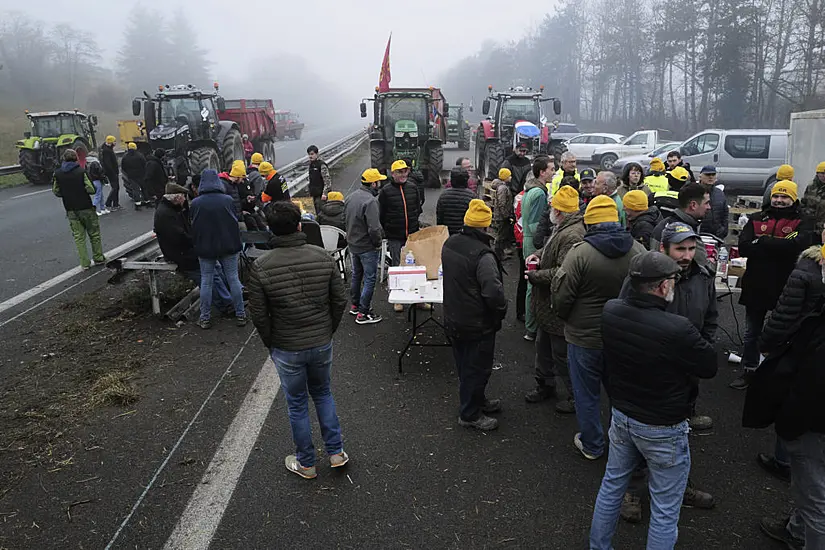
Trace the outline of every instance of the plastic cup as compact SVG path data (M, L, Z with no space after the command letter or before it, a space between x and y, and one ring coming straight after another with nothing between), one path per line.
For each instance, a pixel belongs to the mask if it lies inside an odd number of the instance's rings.
M539 265L539 261L537 260L530 260L526 262L526 267L527 271L533 271L537 270Z
M728 287L733 288L737 287L739 277L738 276L728 275L727 279Z

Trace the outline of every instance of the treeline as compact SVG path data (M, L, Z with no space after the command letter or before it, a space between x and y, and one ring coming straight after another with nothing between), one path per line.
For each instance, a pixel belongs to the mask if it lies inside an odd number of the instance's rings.
M790 112L825 107L825 0L560 0L557 10L545 17L535 31L517 41L502 46L486 41L479 53L458 63L442 80L448 99L467 102L472 97L479 105L489 83L500 89L513 85L546 86L546 94L561 97L564 117L587 126L629 132L642 127L672 130L674 139L708 127L787 127Z

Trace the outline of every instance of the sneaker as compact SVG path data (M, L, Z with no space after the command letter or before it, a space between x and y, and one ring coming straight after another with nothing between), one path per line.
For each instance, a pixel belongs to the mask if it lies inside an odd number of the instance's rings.
M94 260L94 265L98 266L106 264L108 260L105 257L101 260Z
M698 490L691 486L690 481L684 493L682 505L684 507L693 507L701 509L711 509L715 507L715 502L713 497L711 494Z
M108 209L105 209L101 212L105 215L106 214L108 214L112 212Z
M394 312L403 312L404 310L404 305L402 304L394 304L393 307Z
M574 401L572 398L568 398L568 399L557 402L555 406L555 411L561 414L575 414L576 410Z
M582 443L580 438L582 434L576 433L574 437L574 445L586 459L591 460L597 460L601 456L593 455L585 451Z
M96 213L98 217L100 217L104 215L104 212L102 211L97 211Z
M338 468L343 466L348 463L349 458L346 452L342 451L341 453L334 454L329 457L330 461L331 468Z
M357 316L359 313L359 306L352 304L349 310L349 313L354 316Z
M620 517L625 521L629 523L640 523L642 520L642 510L640 497L627 492L624 496L620 511Z
M536 333L526 332L522 338L526 341L534 342L536 338Z
M528 393L525 396L525 401L529 403L538 403L555 396L555 388L548 386L539 384Z
M89 265L82 265L80 266L83 271L86 271L90 269L92 267Z
M805 546L805 541L794 537L787 529L787 519L781 520L777 520L770 518L763 518L760 522L760 529L768 536L778 541L785 543L787 547L793 550L803 550Z
M198 326L202 329L207 330L211 328L212 324L210 319L199 319L197 323Z
M728 385L730 388L738 390L745 390L748 388L750 380L752 376L749 372L745 372Z
M248 319L245 315L244 317L236 317L236 326L240 327L244 327L248 324Z
M760 452L757 456L757 462L763 469L776 478L789 483L791 480L791 474L790 467L777 462L774 456L770 456Z
M364 314L358 313L355 321L357 325L358 324L372 324L377 323L382 321L382 317L380 315L372 314L373 313Z
M487 416L482 413L475 421L465 421L459 417L458 424L463 427L469 427L477 429L481 431L490 431L495 430L498 426L498 420Z
M123 210L123 207L118 205L119 206L112 206L110 209L111 213L112 212Z
M303 467L298 461L296 455L290 455L285 458L285 467L290 471L300 476L305 479L313 479L317 477L316 469L314 466L307 468Z
M713 421L711 417L703 415L694 415L687 420L691 429L699 431L708 430L713 429Z
M482 408L482 412L485 414L491 414L500 412L502 408L501 403L501 399L486 399Z

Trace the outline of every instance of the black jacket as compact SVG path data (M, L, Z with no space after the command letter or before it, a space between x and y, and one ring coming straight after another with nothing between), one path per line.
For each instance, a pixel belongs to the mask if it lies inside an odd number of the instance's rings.
M322 170L325 168L328 170L327 164L319 158L309 163L308 174L308 191L311 197L319 197L323 195L326 188Z
M407 237L419 230L419 217L421 213L421 205L416 185L408 181L401 185L393 181L381 187L378 197L381 224L384 230L385 235L388 240L406 241Z
M717 185L709 189L703 185L708 190L710 198L710 208L701 223L701 232L712 234L721 239L725 239L728 235L730 214L729 213L729 207L725 193Z
M465 187L463 188L453 188L445 189L441 194L438 200L436 208L436 221L437 225L444 225L448 227L449 233L451 235L458 233L462 230L464 223L464 216L469 206L470 201L476 198L472 191Z
M651 238L657 225L661 222L662 218L659 209L653 206L631 221L628 216L628 224L632 237L643 245L649 250L651 246Z
M128 150L121 160L121 169L126 176L133 180L142 180L146 174L146 166L147 162L145 156L136 150Z
M802 253L794 269L791 273L782 291L775 308L766 321L760 336L760 350L767 353L775 351L786 344L797 331L805 318L822 309L825 286L822 280L822 269L818 262L821 257L821 251L819 246L811 246Z
M264 190L262 196L265 202L290 201L290 195L288 181L274 170L264 178L265 184Z
M317 213L316 219L320 225L329 225L334 226L346 232L345 202L338 200L331 201L327 200L321 207L320 212Z
M114 147L104 144L100 150L100 159L105 173L110 183L117 183L118 180L119 170L117 157L114 151Z
M408 181L414 183L418 191L419 198L420 204L422 208L425 201L425 196L426 182L422 172L416 168L410 170L408 177ZM423 207L422 210L423 213Z
M678 424L690 416L690 402L693 386L691 377L712 378L717 373L717 355L713 347L686 318L665 311L667 302L661 298L631 290L627 298L607 301L602 316L602 331L605 365L605 384L613 406L635 420L649 425L666 426Z
M478 229L465 226L460 233L452 236L444 243L441 254L443 274L444 314L445 326L449 335L460 339L477 340L495 333L501 328L501 322L507 312L507 300L505 296L502 281L503 268L490 246L491 237Z
M532 167L531 160L525 157L520 157L514 153L502 162L501 168L506 168L511 171L512 177L510 184L514 196L523 190Z
M199 261L194 249L188 210L171 202L163 197L155 210L154 221L154 231L157 237L158 244L165 259L176 264L181 271L193 271L199 269Z
M227 173L218 174L224 186L225 193L232 198L234 211L237 217L241 219L242 212L249 204L248 197L253 194L245 178L237 183L230 180Z
M91 197L96 192L84 169L76 162L66 162L64 161L54 174L53 193L62 199L63 204L66 211L79 211L94 208Z
M153 154L148 157L146 164L146 184L155 199L160 200L165 191L165 187L168 181L168 177L162 159Z
M205 170L202 175L198 190L199 196L194 199L191 207L193 236L195 253L201 258L215 259L238 253L242 249L238 220L234 210L232 198L224 193L224 187L215 170Z

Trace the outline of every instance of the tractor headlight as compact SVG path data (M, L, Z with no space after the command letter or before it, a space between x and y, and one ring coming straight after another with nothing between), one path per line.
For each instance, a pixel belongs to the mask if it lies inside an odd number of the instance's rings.
M418 132L410 132L409 135L412 138L417 138L418 136Z
M33 144L33 149L38 149L40 148L40 144L39 140L36 140Z
M404 132L395 132L395 137L400 138L404 137Z

